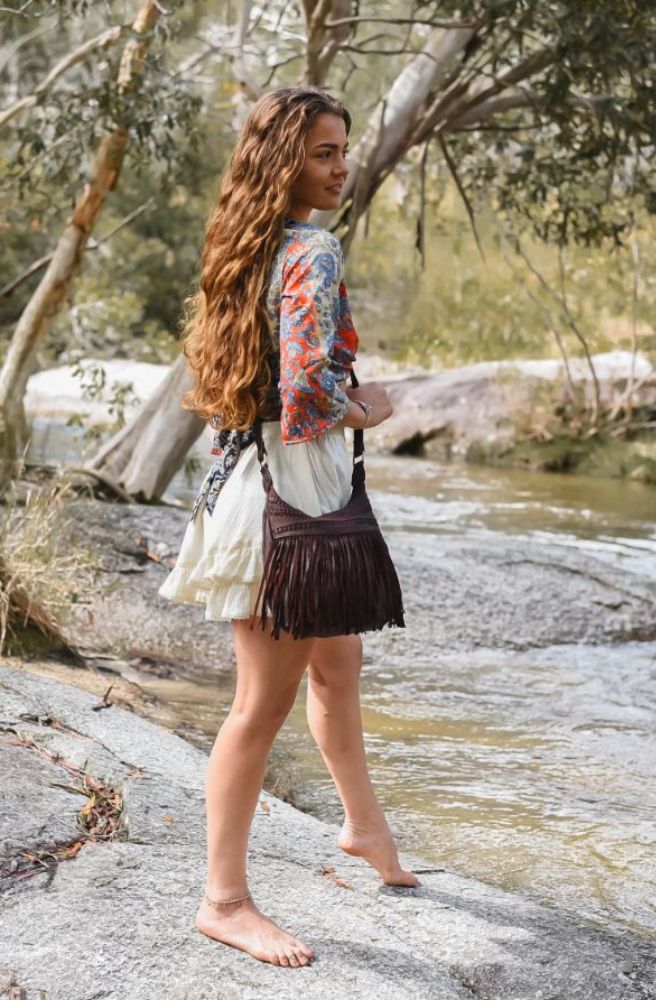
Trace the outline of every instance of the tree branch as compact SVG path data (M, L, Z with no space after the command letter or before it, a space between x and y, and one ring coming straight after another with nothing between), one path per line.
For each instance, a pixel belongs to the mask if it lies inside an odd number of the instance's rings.
M555 57L551 49L541 49L495 79L491 85L483 76L465 81L456 81L450 92L439 94L432 107L428 109L413 138L413 145L421 143L430 131L450 130L451 122L466 119L466 115L478 108L492 97L499 94L508 87L516 84L536 74L552 62ZM517 99L517 94L506 95L513 98L513 104Z
M571 400L575 403L576 397L575 389L570 367L569 360L563 340L557 328L557 324L553 319L552 315L546 304L533 292L519 274L502 246L502 254L513 274L527 295L544 313L549 331L553 334L563 361L567 385ZM528 259L525 254L516 247L518 253L528 264ZM514 237L516 244L518 244L517 237Z
M422 24L441 29L474 28L478 23L475 19L463 20L440 20L419 18L383 17L352 16L326 21L324 26L331 28L348 24L367 23L410 24L408 25Z
M529 91L520 91L491 100L482 103L469 109L458 117L449 120L445 130L450 132L463 130L482 120L487 120L495 115L503 113L509 110L533 105L537 99L536 95Z
M119 25L89 40L59 61L36 88L32 94L25 96L11 106L0 113L0 127L6 124L22 111L35 105L40 97L55 81L72 67L83 61L94 51L109 47L115 44L130 30L128 25Z
M155 200L155 196L151 196L148 200L129 214L100 239L94 240L90 239L85 248L89 251L97 249L109 240L120 230L130 223L147 209ZM22 283L49 263L53 256L54 251L49 254L43 256L32 263L29 268L7 285L0 290L0 299L9 298Z
M447 165L467 212L478 249L484 262L486 262L485 255L481 243L476 225L475 216L473 209L459 176L455 162L451 156L442 133L439 133L437 138Z
M345 18L346 24L337 27L327 26L327 20L332 14L350 11L351 5L350 0L317 0L314 6L306 0L304 6L307 29L305 80L310 84L321 85L326 80L330 68L338 52L345 50L345 41L353 33Z
M12 46L8 48L4 61L0 66L0 73L4 72L8 64L11 60L23 47L36 38L54 31L55 25L47 25L44 27L38 27L15 41Z
M366 125L350 158L350 170L345 186L337 224L343 248L347 252L359 218L366 209L375 192L405 152L412 144L410 140L432 91L454 72L454 67L474 33L471 29L456 29L448 31L436 28L426 40L423 48L402 69L385 95L372 110ZM331 225L335 220L333 212L315 213L319 224Z
M229 56L234 76L249 98L255 101L259 98L261 92L259 86L248 70L246 64L244 50L246 40L248 36L250 17L253 4L251 0L242 0L239 9L239 14L234 37L234 55Z

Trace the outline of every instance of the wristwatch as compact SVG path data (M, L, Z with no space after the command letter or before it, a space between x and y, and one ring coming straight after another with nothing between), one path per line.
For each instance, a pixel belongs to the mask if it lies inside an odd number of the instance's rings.
M365 415L365 418L361 429L364 429L367 425L370 413L373 407L372 404L367 403L359 399L353 399L353 401L359 405L362 409Z

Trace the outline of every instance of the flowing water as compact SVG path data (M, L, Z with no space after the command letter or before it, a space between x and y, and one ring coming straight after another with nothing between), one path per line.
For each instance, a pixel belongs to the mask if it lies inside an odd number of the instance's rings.
M556 905L563 905L607 926L626 926L642 934L656 931L656 642L607 645L566 644L519 652L479 649L461 655L426 650L420 662L409 663L390 656L365 664L362 677L362 703L367 752L373 779L402 847L496 885L519 889ZM656 490L639 484L561 475L536 474L378 457L368 459L368 480L373 492L384 529L450 534L483 540L490 532L523 539L529 552L532 540L578 548L652 579L656 574ZM310 806L322 817L339 822L339 803L308 732L300 695L289 725L291 741L298 741Z
M656 929L656 642L609 645L564 644L518 652L480 648L465 654L427 650L410 664L386 655L365 661L361 697L367 754L373 780L401 848L503 888L518 889L544 901L576 911L601 924L652 935ZM367 456L368 485L385 531L402 530L433 538L442 533L483 541L491 535L523 540L529 551L532 540L579 549L645 578L656 574L656 488L634 483L436 463L419 459ZM300 804L325 819L340 822L340 805L319 753L309 736L304 707L305 680L294 708L276 742L294 759ZM214 705L212 683L165 681L146 676L139 681L168 701L172 722L192 719L213 736L228 705ZM194 491L179 474L168 494L190 500ZM206 463L205 443L198 455Z

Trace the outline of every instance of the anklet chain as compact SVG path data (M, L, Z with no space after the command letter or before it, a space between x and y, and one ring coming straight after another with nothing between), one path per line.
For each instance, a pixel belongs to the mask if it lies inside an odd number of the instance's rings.
M222 900L212 900L204 891L204 897L209 904L213 906L218 907L232 903L239 902L244 900L250 897L251 893L249 891L246 895L234 899Z

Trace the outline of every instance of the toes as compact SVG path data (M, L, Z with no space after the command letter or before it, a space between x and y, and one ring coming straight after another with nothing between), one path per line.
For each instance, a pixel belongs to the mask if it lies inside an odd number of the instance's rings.
M314 951L311 947L306 945L298 939L294 939L294 945L298 953L303 954L309 958L313 957Z
M419 887L421 884L414 874L414 873L399 869L398 873L388 879L384 879L384 884L399 887Z
M299 967L301 963L298 956L294 952L290 952L287 957L290 965L294 967Z
M279 964L283 966L289 967L290 963L287 954L283 952L278 953L279 960Z

